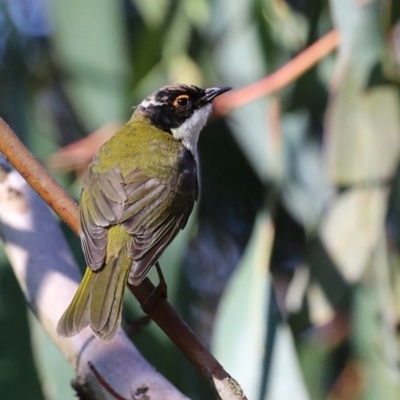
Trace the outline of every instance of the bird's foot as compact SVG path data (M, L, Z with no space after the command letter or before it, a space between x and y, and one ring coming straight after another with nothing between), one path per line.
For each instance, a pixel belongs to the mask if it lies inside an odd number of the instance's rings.
M159 284L157 285L149 296L141 305L142 310L146 313L147 313L152 309L153 309L155 305L160 298L167 299L168 295L167 285L162 272L159 264L157 260L155 265L159 278Z

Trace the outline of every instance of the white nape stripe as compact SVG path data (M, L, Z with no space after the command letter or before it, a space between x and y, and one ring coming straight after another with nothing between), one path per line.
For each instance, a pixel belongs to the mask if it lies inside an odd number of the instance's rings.
M207 121L212 109L212 104L205 105L206 106L195 111L190 118L189 118L177 128L171 129L172 134L176 139L181 140L183 145L191 152L195 159L197 159L197 144L200 133Z
M141 102L140 106L146 109L147 108L150 106L161 106L165 105L163 103L158 101L151 97L145 99Z

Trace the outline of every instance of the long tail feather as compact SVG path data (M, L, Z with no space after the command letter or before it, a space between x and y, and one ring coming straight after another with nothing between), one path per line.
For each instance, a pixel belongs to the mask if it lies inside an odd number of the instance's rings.
M119 226L112 226L108 232L108 237L107 256L105 266L94 272L89 267L87 268L83 279L71 303L61 318L58 324L57 330L60 336L65 337L73 336L90 324L95 335L100 339L104 341L112 341L116 334L121 323L121 314L124 291L132 261L128 254L127 249L131 239L129 235Z
M58 334L62 337L69 337L75 335L88 325L90 321L89 316L89 311L90 291L96 274L89 268L87 268L85 274L71 303L62 316L58 324L57 329Z
M121 314L123 298L129 270L128 259L126 252L118 257L114 257L107 261L105 268L97 274L92 286L90 306L90 323L95 335L104 341L112 341L121 323Z

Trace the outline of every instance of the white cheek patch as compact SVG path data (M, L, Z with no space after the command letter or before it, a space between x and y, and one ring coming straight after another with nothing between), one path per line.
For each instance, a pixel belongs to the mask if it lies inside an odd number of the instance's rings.
M172 134L177 140L181 140L183 145L191 152L193 156L197 159L197 144L200 133L207 121L212 109L212 105L210 104L204 107L199 109L195 111L191 117L189 118L177 128L171 129Z

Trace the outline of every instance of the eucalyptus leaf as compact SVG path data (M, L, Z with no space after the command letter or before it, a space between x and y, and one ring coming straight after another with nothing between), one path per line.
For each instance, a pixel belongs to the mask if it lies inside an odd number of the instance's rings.
M263 363L264 351L263 347L267 314L266 302L268 293L269 281L267 272L268 260L272 238L272 234L269 216L263 211L259 215L245 255L233 275L220 304L215 325L214 339L212 345L212 351L224 366L240 383L249 399L253 399L259 396L261 385L261 367Z
M373 250L376 246L383 229L386 211L387 191L379 188L374 189L370 188L356 188L346 192L339 196L332 202L321 226L321 237L323 242L342 275L349 282L355 282L359 281L367 265Z
M371 183L389 179L394 175L400 152L400 117L399 113L400 103L397 89L386 86L373 88L365 92L357 88L349 71L332 100L326 121L327 136L326 147L328 171L333 181L340 185L347 185L357 183Z
M224 2L214 4L214 16L218 16L218 20L214 17L212 29L209 35L218 40L213 52L216 65L221 74L225 77L225 81L238 89L243 86L261 78L265 75L266 71L261 43L254 25L249 23L251 16L251 3L243 0L235 0L230 2L228 8ZM231 112L228 122L233 133L256 172L263 182L270 178L271 171L269 170L265 154L268 146L268 131L267 116L269 112L269 100L264 98L245 105Z
M68 77L64 82L67 92L71 98L76 110L88 128L92 130L108 122L123 120L125 114L124 103L128 73L131 69L128 63L124 37L124 27L121 23L122 13L122 5L119 1L97 0L88 0L83 3L78 0L65 1L55 0L51 3L53 20L56 30L53 40L57 56L63 71Z
M297 354L292 334L290 330L287 326L280 326L277 331L274 348L272 362L270 378L270 386L267 394L264 400L272 399L277 400L285 400L289 399L304 400L311 400L304 382L300 368Z
M31 313L29 319L31 330L32 345L35 361L46 399L69 400L75 395L75 391L71 386L71 382L75 376L75 372L73 367L65 358L57 347L50 341L48 336L42 327Z
M160 26L164 22L166 14L171 2L170 0L159 0L155 1L139 0L131 0L133 4L137 7L143 19L150 28L156 28Z

